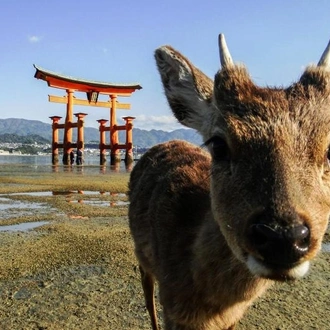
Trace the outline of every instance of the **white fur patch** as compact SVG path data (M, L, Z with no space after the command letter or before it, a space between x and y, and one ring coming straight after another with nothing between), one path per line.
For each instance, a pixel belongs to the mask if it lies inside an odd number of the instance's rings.
M252 274L266 277L271 275L271 270L265 266L251 255L248 256L247 264L248 268Z
M268 267L254 257L250 255L249 254L247 262L247 265L251 273L258 276L267 277L272 277L280 275L278 272ZM289 270L285 271L282 275L286 277L288 277L292 279L297 279L302 277L308 272L310 263L309 261L306 261Z
M301 264L295 267L289 271L289 276L293 278L300 278L304 276L308 271L309 270L310 262L308 261L306 261Z

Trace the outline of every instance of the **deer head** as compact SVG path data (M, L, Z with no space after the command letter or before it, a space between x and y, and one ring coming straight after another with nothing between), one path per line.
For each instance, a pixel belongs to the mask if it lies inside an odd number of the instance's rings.
M244 262L253 274L278 280L303 276L309 268L309 261L318 253L327 226L330 210L330 44L328 45L317 66L309 66L297 82L286 88L266 88L255 85L245 67L234 63L229 52L223 35L219 35L220 62L222 67L215 76L214 82L193 65L181 54L168 45L156 49L155 56L168 101L176 118L184 125L195 129L200 132L212 156L211 181L211 200L213 217L217 221L228 244L237 258Z

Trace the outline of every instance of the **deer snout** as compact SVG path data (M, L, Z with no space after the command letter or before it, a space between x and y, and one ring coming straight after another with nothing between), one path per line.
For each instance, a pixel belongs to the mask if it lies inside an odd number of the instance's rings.
M270 265L273 267L286 268L290 268L298 262L309 251L310 241L310 232L308 227L303 224L297 224L289 226L283 226L260 223L251 225L251 232L252 234L251 239L254 247L265 263Z
M303 217L293 211L281 217L273 215L273 211L268 209L254 215L250 220L248 227L248 241L250 253L248 254L247 265L251 272L259 276L280 280L291 279L295 279L304 276L308 270L309 266L309 261L305 258L311 249L311 236L310 229Z
M247 266L252 273L258 276L278 280L296 279L305 275L309 268L309 261L304 259L310 248L310 231L307 225L296 222L290 225L282 225L272 222L267 223L258 221L250 225L249 229L250 233L249 237L251 252L248 256L247 261Z

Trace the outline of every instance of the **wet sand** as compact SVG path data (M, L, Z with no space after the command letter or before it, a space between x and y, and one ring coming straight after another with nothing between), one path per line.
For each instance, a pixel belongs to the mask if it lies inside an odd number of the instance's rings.
M29 231L19 232L0 232L0 329L59 329L133 329L150 329L149 320L145 307L137 266L133 251L133 245L128 228L127 205L116 207L94 206L90 204L69 202L65 196L19 196L16 200L43 202L51 206L46 212L26 217L22 216L6 220L6 224L17 223L21 221L48 220L48 224ZM253 305L238 326L238 330L259 329L265 330L312 329L330 329L330 252L324 252L314 261L307 277L294 283L277 284ZM15 178L2 177L0 172L1 190L7 183L9 192L16 189L18 185L31 191L47 190L55 185L63 189L78 189L71 184L75 179L74 175L63 180L58 176L51 178L47 176L38 180L34 178L22 176L19 183ZM83 185L82 189L100 191L104 184L111 185L111 175L94 174L74 182L78 185ZM123 185L117 187L117 192L126 193L128 175L122 177ZM83 199L92 200L95 196L82 196L73 193L73 200ZM96 197L110 202L113 197L108 194ZM330 244L330 236L328 232L324 241Z

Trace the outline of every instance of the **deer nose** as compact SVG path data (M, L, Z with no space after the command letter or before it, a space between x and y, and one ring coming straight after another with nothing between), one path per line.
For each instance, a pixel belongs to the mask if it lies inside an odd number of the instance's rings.
M309 251L310 241L310 233L309 228L305 225L299 224L288 226L281 226L277 224L271 224L259 223L251 225L251 243L264 260L264 262L280 267L289 267L297 262Z

